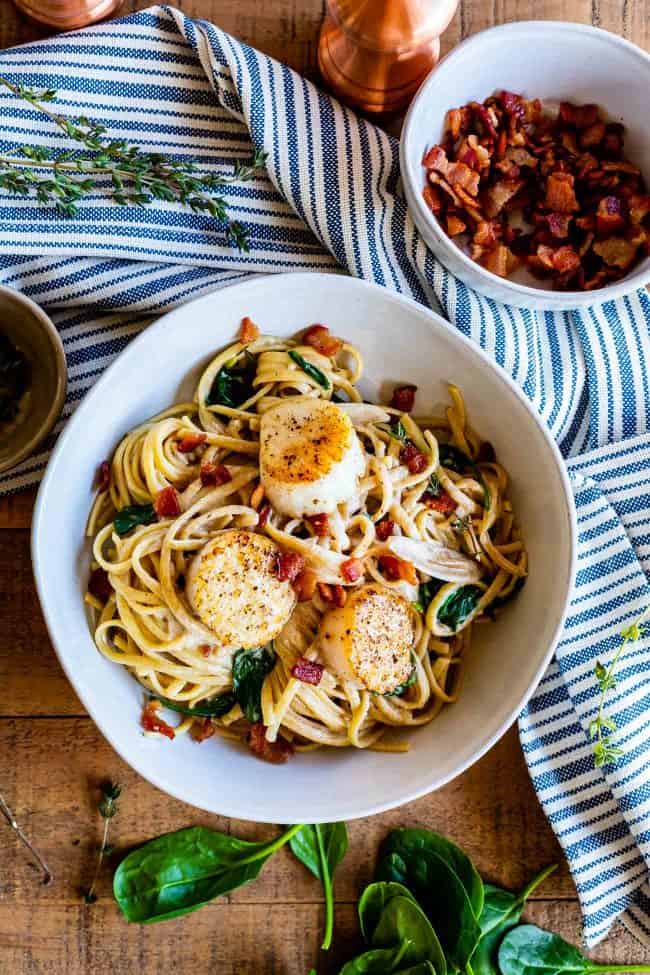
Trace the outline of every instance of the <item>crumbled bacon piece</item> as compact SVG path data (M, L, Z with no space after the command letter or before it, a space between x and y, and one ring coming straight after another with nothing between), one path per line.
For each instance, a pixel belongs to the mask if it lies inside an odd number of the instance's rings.
M506 245L499 244L487 253L481 263L488 270L501 277L507 277L517 265L519 263L516 257Z
M624 215L623 203L621 199L613 195L609 195L602 198L599 202L596 214L596 225L600 236L608 236L624 229L626 221Z
M490 219L497 217L509 201L521 190L524 185L524 179L507 179L498 182L487 190L485 194L484 203L485 212Z
M174 487L171 486L164 489L157 494L154 501L154 509L156 514L159 518L172 517L176 517L181 514L181 510L180 501L178 493Z
M343 586L336 584L330 584L318 581L317 586L318 590L321 597L325 602L332 603L339 608L344 607L347 597L346 591Z
M240 342L244 344L249 344L256 340L260 335L260 328L254 323L250 317L246 316L241 321L238 337Z
M327 537L330 533L329 516L325 513L320 513L310 516L306 516L305 519L318 537Z
M414 475L422 472L428 465L430 461L429 456L420 451L413 443L406 443L400 452L400 461L407 466L410 473Z
M305 567L305 560L303 556L296 552L286 550L278 553L277 560L276 574L280 581L288 581L293 583Z
M557 171L549 175L546 187L545 205L549 210L561 213L571 213L580 209L575 195L574 184L574 177L568 173Z
M567 102L561 102L559 112L559 117L562 122L574 126L579 129L583 129L594 124L598 120L599 114L599 110L596 104L577 105Z
M265 527L268 521L269 515L270 517L271 508L270 504L265 502L259 509L258 514L257 528L261 529Z
M202 656L207 659L211 656L214 651L214 647L208 644L203 644L199 646L199 650Z
M248 744L252 753L261 759L272 764L284 764L293 753L293 746L285 739L279 736L275 742L269 742L266 738L266 728L262 722L255 722L250 729L248 739Z
M447 231L450 237L456 236L462 233L466 230L466 224L460 218L455 215L449 215L447 218Z
M390 403L390 406L405 413L409 413L413 408L417 390L417 386L410 384L396 387L393 391Z
M226 466L222 464L217 464L206 462L201 465L200 472L200 478L203 486L220 486L232 480L232 475Z
M385 517L375 524L375 530L377 538L381 541L385 541L389 537L393 535L395 527L395 522L388 517Z
M342 563L340 568L341 574L346 582L353 583L357 581L364 574L364 565L362 560L357 558L350 558Z
M432 213L437 214L442 210L442 199L439 191L435 186L427 185L423 191L423 197L427 205L432 212Z
M568 236L571 222L573 218L572 215L554 212L547 215L547 221L550 232L554 237L563 239Z
M178 450L182 453L190 453L205 442L208 436L204 433L190 433L184 435L178 443Z
M412 563L403 560L392 554L383 554L379 556L378 563L382 571L387 578L393 580L404 580L412 584L417 584L418 580L417 573Z
M423 495L424 502L427 508L431 509L443 514L450 514L456 510L457 504L446 491L442 490L436 495L428 492Z
M315 686L319 685L324 672L324 667L319 663L300 656L297 659L291 670L291 675L296 679L308 684Z
M303 602L311 600L315 594L317 582L317 577L315 572L309 568L305 568L295 579L292 584L297 596L299 602Z
M99 493L103 493L107 491L110 486L111 480L111 473L109 461L105 460L102 461L97 470L95 480L96 486Z
M607 265L623 268L627 268L631 264L635 257L638 248L631 242L621 237L611 237L604 240L594 243L593 248L594 253L601 257Z
M605 137L605 125L602 121L598 121L582 130L579 137L580 145L583 148L589 149L599 145Z
M321 354L327 357L334 357L339 352L343 345L343 341L339 338L330 334L329 329L325 326L320 324L316 324L309 327L303 336L303 342L313 348Z
M175 738L175 729L162 719L157 716L157 712L161 706L160 702L156 700L149 700L143 709L141 717L141 726L147 732L156 733L164 736L172 740Z
M650 195L641 195L635 194L630 196L628 202L630 218L633 224L641 224L650 212Z
M215 727L210 718L205 718L203 721L193 724L190 730L190 735L192 739L198 743L200 743L212 737L215 733Z
M107 602L113 592L107 572L102 567L98 567L91 571L88 583L88 592L104 604Z

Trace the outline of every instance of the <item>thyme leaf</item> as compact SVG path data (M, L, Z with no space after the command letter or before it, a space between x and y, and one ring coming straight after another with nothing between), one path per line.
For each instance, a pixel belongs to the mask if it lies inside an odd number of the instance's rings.
M104 858L110 855L112 848L108 842L108 836L110 821L118 811L118 801L122 791L120 786L110 781L105 781L100 787L100 799L98 805L98 810L104 821L102 840L98 851L96 865L91 885L82 892L85 903L90 905L97 901L97 895L95 889Z

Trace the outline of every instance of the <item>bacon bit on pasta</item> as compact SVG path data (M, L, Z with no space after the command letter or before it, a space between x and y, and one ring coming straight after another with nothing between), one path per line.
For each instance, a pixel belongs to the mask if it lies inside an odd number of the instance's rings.
M306 520L318 537L327 537L330 533L330 528L328 515L325 513L320 513L306 517Z
M298 598L299 602L309 601L314 595L316 589L317 577L313 570L306 568L295 579L292 584Z
M200 743L212 737L215 733L215 727L210 718L205 718L202 722L193 724L190 730L190 735L192 739L198 743Z
M209 658L213 653L215 648L213 646L206 644L201 644L198 649L204 658Z
M303 556L296 552L288 551L280 551L277 557L277 567L276 571L277 577L280 581L288 581L292 583L296 580L305 567L305 560Z
M269 515L270 517L271 507L269 503L264 503L260 508L258 514L257 528L261 529L265 527L268 521Z
M330 584L318 581L317 586L322 599L327 603L331 603L340 608L344 606L347 599L347 594L343 586L336 584Z
M343 345L343 341L339 338L330 334L329 329L325 326L320 324L316 324L308 328L304 334L302 341L324 356L331 358L338 354Z
M422 472L428 466L430 458L422 452L412 443L408 443L400 450L400 461L406 465L410 473L414 475Z
M207 439L207 435L204 433L190 433L184 435L178 443L178 450L182 453L191 453L199 446L203 444Z
M296 679L308 684L315 686L319 685L324 672L324 667L319 663L310 660L300 655L291 670L291 675Z
M427 508L434 510L443 514L450 514L456 510L457 504L446 491L441 491L437 496L430 493L425 493L422 497Z
M95 482L99 493L103 493L107 491L110 486L111 480L111 476L110 465L108 460L102 461L97 470L96 475Z
M341 564L341 574L346 582L353 583L363 576L364 568L363 560L357 558L350 558Z
M260 481L251 493L250 504L255 510L259 510L261 504L265 496L265 491L264 486Z
M620 279L650 251L650 213L648 205L635 203L649 198L640 168L624 158L624 126L605 120L596 104L579 105L563 102L553 117L542 113L542 101L502 90L481 104L474 102L448 112L442 141L425 151L422 164L427 176L422 198L449 237L460 242L474 260L495 275L507 278L522 264L537 277L550 280L554 288L565 290L590 290Z
M246 316L241 321L239 332L239 341L244 344L249 344L257 339L260 335L260 328L254 323L250 317Z
M384 554L379 556L378 562L381 569L385 576L391 580L403 580L413 584L418 584L418 578L414 565L391 554Z
M381 541L384 541L394 533L395 523L392 519L385 517L375 524L375 530L377 538Z
M206 462L201 465L200 472L200 478L203 486L220 486L232 480L232 475L226 466L222 464L217 464Z
M159 518L170 517L176 517L181 514L180 500L178 493L174 487L171 486L164 489L156 495L154 502L154 509L156 514Z
M175 738L175 729L156 715L161 706L160 702L156 700L151 700L144 706L141 718L141 724L144 731L160 734L172 740Z
M266 738L266 728L262 722L257 722L251 726L248 738L249 747L253 754L263 760L273 764L282 764L286 762L293 753L293 748L291 744L280 736L275 742L269 742Z
M88 583L88 592L104 604L107 602L113 592L113 587L111 586L107 572L102 567L97 567L91 572Z
M406 413L410 412L413 408L417 389L416 385L407 385L399 386L394 389L390 403L391 407Z

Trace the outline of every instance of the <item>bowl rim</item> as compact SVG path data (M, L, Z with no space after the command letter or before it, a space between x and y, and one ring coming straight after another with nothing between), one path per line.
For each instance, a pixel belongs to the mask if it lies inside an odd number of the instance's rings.
M551 639L523 697L510 711L494 732L479 740L470 754L456 768L439 779L432 777L422 784L408 790L397 800L373 801L341 815L347 820L359 819L399 807L437 790L456 778L483 757L511 726L536 689L549 664L561 634L572 597L577 560L577 519L569 476L561 454L547 427L519 386L483 349L452 326L440 315L415 300L361 279L321 272L300 271L261 276L220 289L170 310L137 335L106 369L86 395L60 437L50 459L36 499L30 537L33 572L40 604L50 638L60 664L74 691L99 731L127 765L161 791L196 808L223 816L264 823L276 822L260 809L252 820L249 810L244 810L225 796L218 810L199 801L187 792L182 784L172 787L158 775L145 768L115 741L112 730L94 717L93 708L59 646L65 646L65 623L56 618L57 601L46 579L40 556L39 543L40 528L51 483L58 477L59 458L69 440L74 441L78 425L83 423L86 403L102 399L106 391L114 388L114 380L120 373L122 356L137 354L141 345L159 332L161 339L176 315L191 306L208 305L226 290L268 290L269 284L282 289L284 282L310 275L329 282L342 281L344 287L380 292L383 300L398 305L405 305L428 321L430 328L443 327L451 331L458 342L470 349L507 385L541 433L560 479L569 535L569 553L564 600ZM315 816L314 822L326 821Z
M5 460L0 462L0 473L8 473L33 453L51 431L59 417L66 399L68 377L65 352L61 338L53 322L43 309L30 298L16 289L0 284L0 296L5 295L11 300L23 305L31 314L33 320L42 331L47 339L54 363L56 379L56 384L54 397L44 418L37 431L14 453Z
M560 307L570 310L581 305L598 303L627 294L645 286L650 279L650 268L644 268L647 259L629 276L592 291L558 291L546 288L538 288L500 277L473 260L464 250L445 234L439 222L424 203L418 186L416 172L421 168L421 159L415 160L415 153L411 152L411 143L414 139L415 117L429 90L434 88L440 73L451 63L471 55L471 49L480 46L488 36L497 34L506 36L520 34L541 28L594 36L614 46L623 48L646 66L650 76L650 54L632 42L602 28L571 21L541 20L524 20L492 26L469 36L449 51L431 71L418 90L405 116L400 143L400 168L409 199L409 206L414 207L416 222L420 219L434 234L441 247L454 255L467 271L485 280L490 287L509 290L520 299L530 299L534 306L546 301L552 309Z

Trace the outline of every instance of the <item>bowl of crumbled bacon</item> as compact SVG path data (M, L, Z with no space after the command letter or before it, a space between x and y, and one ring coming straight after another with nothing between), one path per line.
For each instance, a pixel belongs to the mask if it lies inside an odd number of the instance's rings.
M650 179L650 130L646 123L647 92L650 88L650 57L637 47L605 31L577 24L530 22L504 25L477 34L454 49L435 69L414 100L405 123L401 149L402 174L409 207L423 237L445 266L471 286L494 299L533 309L572 309L632 292L650 281L650 197L644 175Z

